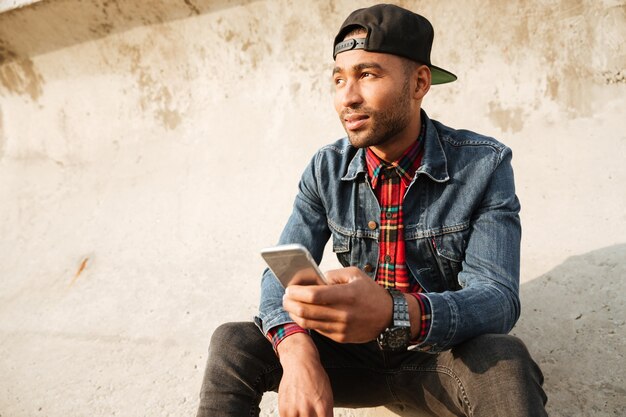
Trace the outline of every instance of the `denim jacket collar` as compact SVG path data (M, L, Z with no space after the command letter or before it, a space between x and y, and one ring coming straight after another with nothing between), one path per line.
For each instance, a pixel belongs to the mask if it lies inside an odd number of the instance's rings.
M421 173L425 174L433 180L441 183L449 180L446 157L436 129L431 121L422 109L421 117L425 120L426 132L424 148L424 154L421 165L416 172L416 176ZM344 181L354 181L359 174L367 172L365 157L365 148L359 148L348 166L347 172L341 179Z

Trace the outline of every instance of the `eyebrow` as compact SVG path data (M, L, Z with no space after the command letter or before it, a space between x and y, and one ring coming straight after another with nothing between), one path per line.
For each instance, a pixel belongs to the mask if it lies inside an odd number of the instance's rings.
M372 68L381 70L383 69L381 65L377 63L369 62L365 62L363 63L357 64L351 67L351 71L354 72L359 72L364 70L365 69L372 69ZM334 67L333 70L332 74L334 75L338 73L344 72L343 68L339 67Z

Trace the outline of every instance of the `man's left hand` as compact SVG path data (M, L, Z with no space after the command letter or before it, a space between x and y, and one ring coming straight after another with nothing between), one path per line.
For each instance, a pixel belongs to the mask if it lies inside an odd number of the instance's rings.
M364 343L375 339L391 322L393 302L388 292L357 267L349 267L327 272L325 276L329 285L310 285L304 286L292 285L287 288L283 301L284 308L295 322L303 328L314 330L337 342L344 343Z

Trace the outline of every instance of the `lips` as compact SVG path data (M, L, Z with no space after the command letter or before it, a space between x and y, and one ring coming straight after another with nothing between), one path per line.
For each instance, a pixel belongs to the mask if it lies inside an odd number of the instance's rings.
M366 114L348 114L343 116L344 125L347 130L357 130L361 128L366 123L369 118Z

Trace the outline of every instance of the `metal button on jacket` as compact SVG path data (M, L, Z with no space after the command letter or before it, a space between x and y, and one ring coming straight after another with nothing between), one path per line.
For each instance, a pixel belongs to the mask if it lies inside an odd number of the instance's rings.
M378 226L377 222L373 221L369 221L368 224L369 229L374 230L378 227Z
M367 273L373 272L374 268L370 263L364 264L363 271Z

